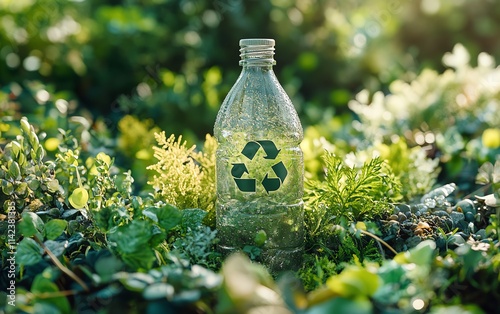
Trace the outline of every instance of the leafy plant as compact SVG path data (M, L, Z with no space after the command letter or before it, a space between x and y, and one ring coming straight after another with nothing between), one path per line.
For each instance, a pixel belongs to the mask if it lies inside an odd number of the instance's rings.
M53 202L64 196L63 191L60 186L59 182L55 176L56 164L51 161L44 161L45 152L34 129L24 117L20 122L21 130L21 134L17 139L10 142L6 145L4 150L0 151L0 156L2 163L0 167L0 174L2 189L0 196L0 200L3 204L7 204L7 200L13 201L18 212L22 212L23 208L29 208L32 210L36 210Z
M352 222L356 221L372 219L390 211L394 202L399 199L400 181L393 175L391 170L381 158L376 157L361 165L349 165L338 156L329 153L325 156L326 170L326 178L324 182L313 181L309 182L307 201L308 207L306 214L307 224L310 228L310 234L314 236L328 231L333 225L338 224L343 217Z
M187 208L201 208L210 213L208 218L212 226L214 223L215 191L215 156L216 142L214 138L207 135L203 150L200 152L195 151L196 146L186 148L186 142L182 142L182 135L177 139L172 135L167 139L164 132L154 134L160 147L154 147L154 157L159 161L147 168L156 172L151 181L147 182L155 189L155 198L163 200L182 209Z

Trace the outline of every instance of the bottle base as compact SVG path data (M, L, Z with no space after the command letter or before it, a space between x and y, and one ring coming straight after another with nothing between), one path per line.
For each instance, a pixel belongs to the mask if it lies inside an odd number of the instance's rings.
M303 247L296 247L294 248L274 248L262 249L259 256L258 255L257 261L263 264L268 268L270 272L274 273L278 273L283 271L294 270L298 270L302 265L304 249ZM219 245L218 249L223 255L225 257L229 256L230 254L242 250L239 248L230 247Z

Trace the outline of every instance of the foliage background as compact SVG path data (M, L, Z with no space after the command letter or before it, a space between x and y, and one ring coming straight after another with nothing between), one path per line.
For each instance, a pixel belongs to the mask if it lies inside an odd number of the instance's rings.
M69 106L69 111L87 112L95 119L101 118L111 131L117 131L119 118L131 113L142 119L150 119L168 133L186 133L192 138L202 138L210 132L220 103L239 73L238 39L249 37L270 37L277 40L276 73L293 100L305 125L328 121L334 116L348 112L346 105L363 87L371 91L384 90L396 78L411 79L426 66L442 71L441 56L460 42L474 55L484 51L499 59L500 43L498 39L500 10L495 1L454 1L404 0L382 1L274 0L270 1L214 0L133 0L121 1L5 0L0 5L0 61L0 84L6 93L12 81L25 87L30 81L40 81L52 95L51 100L59 98L76 101ZM27 102L17 110L29 115L41 110L40 104Z

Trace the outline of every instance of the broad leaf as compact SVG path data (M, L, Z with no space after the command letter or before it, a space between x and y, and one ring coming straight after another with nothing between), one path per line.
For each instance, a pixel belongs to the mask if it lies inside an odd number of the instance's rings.
M380 279L377 275L370 272L364 268L357 266L349 266L343 270L341 274L329 278L326 283L329 288L337 294L345 297L366 296L372 296L376 292L380 285Z
M174 288L172 285L165 283L154 283L154 284L147 286L144 290L142 294L145 299L148 300L165 299L170 299L173 297L174 293Z
M360 297L349 299L341 297L337 297L313 307L305 312L307 314L313 314L336 313L344 313L348 314L352 313L361 314L369 314L373 313L373 307L372 303L368 299L364 297Z
M20 180L21 178L21 173L19 165L16 161L12 161L12 163L10 164L8 173L12 179L16 180Z
M151 228L152 226L149 222L141 220L133 220L132 222L126 225L120 226L111 232L109 233L108 240L111 242L115 242L119 251L125 253L129 253L142 250L146 248L148 242L152 235Z
M167 231L173 228L181 223L182 217L182 212L174 206L170 205L166 205L162 207L151 207L145 210L144 211L146 216L150 217L152 213L157 217L157 221L160 226Z
M74 208L79 209L84 208L86 205L88 201L89 197L89 195L86 189L79 187L80 188L76 188L68 199L70 203Z
M36 235L40 240L43 240L44 229L45 229L44 223L40 217L36 214L32 212L25 212L22 216L22 220L18 223L19 232L25 237L31 237Z
M29 238L24 238L17 247L16 258L16 263L21 266L28 265L32 265L38 263L42 258L42 254L43 250L33 239Z
M59 292L57 285L47 278L46 278L41 274L36 276L33 282L31 290L36 296L41 294L53 292ZM47 303L56 307L63 313L71 313L71 307L67 298L62 296L59 297L43 298L44 297L39 298L36 302Z
M62 234L67 226L67 221L59 219L55 219L48 221L45 225L45 235L48 240L54 240Z
M48 250L50 250L54 255L58 257L62 255L67 247L68 241L64 241L60 242L51 240L48 240L44 242L44 243Z
M116 273L122 269L124 265L121 260L116 257L112 255L107 256L103 256L98 259L95 263L94 267L97 274L101 277L103 281L106 281L112 277Z
M125 253L121 254L121 258L127 265L134 269L151 269L156 259L155 255L152 249L145 247L143 250L135 252L129 253Z

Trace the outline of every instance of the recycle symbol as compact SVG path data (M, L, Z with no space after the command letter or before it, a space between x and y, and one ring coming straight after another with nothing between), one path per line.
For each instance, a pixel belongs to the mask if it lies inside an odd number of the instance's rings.
M261 147L267 155L262 158L270 160L275 160L280 151L271 140L261 140L259 141L251 141L246 144L241 153L250 160L252 161ZM256 179L248 178L242 178L244 173L250 174L245 164L246 163L232 163L231 173L239 190L243 192L256 192ZM288 172L282 160L271 167L276 177L269 177L269 173L267 173L261 183L267 193L278 190L287 176Z

